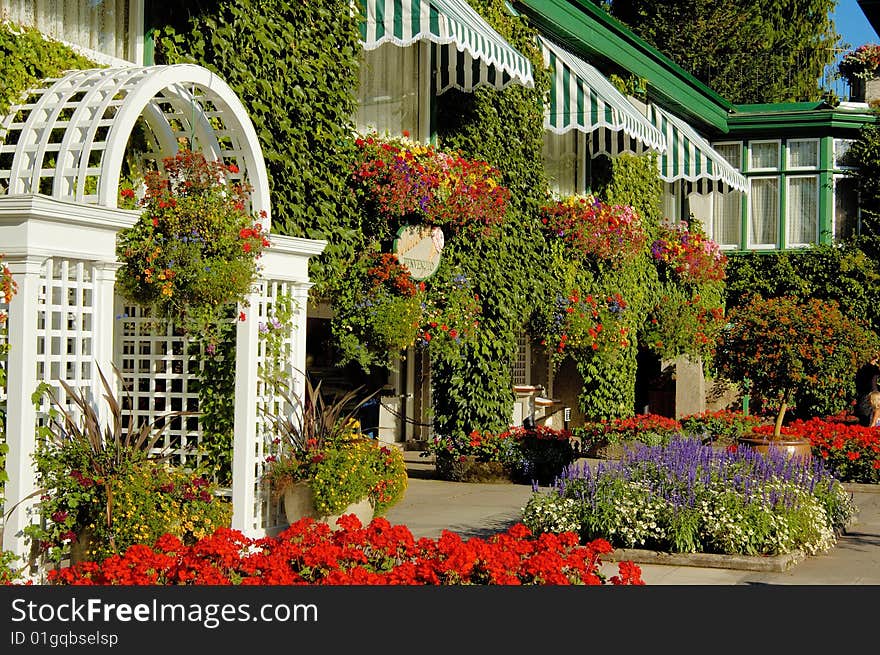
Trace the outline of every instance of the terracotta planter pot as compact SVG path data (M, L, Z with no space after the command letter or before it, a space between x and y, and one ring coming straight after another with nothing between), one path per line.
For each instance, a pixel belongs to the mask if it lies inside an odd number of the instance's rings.
M371 522L373 517L373 508L367 497L350 505L339 514L320 516L315 508L313 491L307 482L301 482L290 486L285 491L283 497L285 513L288 523L291 524L304 517L311 517L318 521L326 523L334 530L340 529L336 521L343 515L354 514L361 522L365 526Z
M70 561L71 565L77 564L83 562L91 561L91 554L90 552L94 545L94 534L91 528L85 527L77 535L77 539L70 544Z
M754 435L744 435L738 439L738 443L743 446L750 448L761 454L765 454L769 452L773 449L780 451L785 455L789 457L796 457L807 463L811 460L811 444L810 439L789 437L784 436L779 439L773 439L772 436Z

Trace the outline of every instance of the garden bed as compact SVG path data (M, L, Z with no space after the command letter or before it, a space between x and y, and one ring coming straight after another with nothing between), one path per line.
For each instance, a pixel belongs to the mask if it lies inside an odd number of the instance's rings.
M631 561L637 564L647 564L669 566L683 566L767 572L785 572L805 559L806 555L800 550L774 556L755 556L701 553L677 553L640 549L618 548L606 556L606 561L613 562Z

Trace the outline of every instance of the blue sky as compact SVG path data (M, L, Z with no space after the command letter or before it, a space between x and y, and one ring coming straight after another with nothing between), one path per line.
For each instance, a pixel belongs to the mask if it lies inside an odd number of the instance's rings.
M856 0L838 0L837 8L833 15L837 31L842 36L842 40L848 43L851 49L866 43L880 43L880 39L860 8Z

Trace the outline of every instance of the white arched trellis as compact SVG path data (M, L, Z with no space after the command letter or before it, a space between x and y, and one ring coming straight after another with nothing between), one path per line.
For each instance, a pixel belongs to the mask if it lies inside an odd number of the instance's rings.
M123 372L137 378L143 397L149 400L162 395L166 407L150 405L138 418L154 418L182 400L169 390L176 383L186 386L186 353L169 330L165 335L147 337L137 315L120 314L121 300L115 296L116 234L136 221L139 214L116 206L125 162L141 170L162 166L162 159L185 147L239 169L232 177L250 185L252 212L265 212L264 227L269 229L271 214L268 179L256 132L241 102L226 83L204 67L186 64L167 66L111 68L72 71L31 91L0 120L0 248L20 289L7 308L10 349L5 390L7 439L6 510L21 502L4 527L3 547L23 555L26 545L22 530L30 521L36 486L32 458L39 413L29 399L38 382L62 380L101 396L96 365L106 372L121 359ZM282 295L291 297L298 308L288 343L288 370L298 394L305 365L305 339L309 257L322 253L325 242L271 235L272 244L263 257L261 275L236 334L235 430L233 464L233 526L253 536L272 529L269 504L261 495L258 483L266 437L257 407L279 402L261 383L256 372L265 354L258 336L258 323L267 318ZM133 134L144 142L132 147Z
M0 188L7 195L38 193L60 200L116 208L122 166L136 122L143 118L153 142L147 154L159 166L161 158L175 154L183 140L189 148L203 152L207 158L238 166L239 173L234 176L245 179L253 186L252 203L255 209L270 212L268 179L256 132L243 106L231 88L214 73L198 65L183 64L164 66L110 68L73 71L34 90L0 122L0 162L8 158L9 166L0 165Z

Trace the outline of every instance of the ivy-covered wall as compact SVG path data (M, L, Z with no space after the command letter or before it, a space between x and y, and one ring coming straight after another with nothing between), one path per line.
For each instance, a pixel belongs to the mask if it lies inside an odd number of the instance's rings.
M511 369L516 353L516 334L526 325L532 307L543 301L542 291L547 274L543 239L539 232L538 210L548 191L543 165L543 99L551 84L536 43L536 33L522 17L512 16L502 0L474 0L469 2L493 27L532 62L536 84L532 90L514 84L503 90L479 89L472 93L449 91L437 98L438 144L442 149L462 152L466 156L487 161L503 173L503 184L511 190L511 207L506 221L495 238L488 240L468 240L452 243L445 254L453 265L460 265L475 282L483 302L483 316L477 344L466 350L459 362L431 360L434 391L435 429L442 434L453 434L473 429L498 430L508 427L513 405Z
M629 416L633 414L635 405L638 339L659 292L658 271L646 254L625 267L602 270L605 288L616 291L626 298L632 333L636 335L614 360L582 359L576 363L584 380L584 387L578 401L585 416L594 420ZM611 161L611 175L607 185L595 191L609 205L628 205L634 208L641 218L650 244L656 236L662 215L662 200L663 186L658 174L656 155L637 156L623 153Z
M352 137L360 48L356 17L350 13L348 0L317 0L307 3L290 3L279 0L218 0L184 15L167 15L156 40L157 62L193 61L216 71L238 93L255 124L269 169L276 231L331 241L325 255L313 262L311 273L321 295L333 294L356 255L370 247L371 216L360 210L347 185L356 155ZM471 281L483 307L476 339L467 341L453 357L435 350L432 355L434 429L441 434L504 429L510 420L513 399L511 374L518 332L528 325L534 309L547 302L545 291L563 274L549 265L549 248L541 229L540 208L550 200L543 164L543 109L550 83L532 27L525 17L512 15L505 0L470 0L470 4L509 42L532 60L536 85L531 90L515 84L501 91L486 87L467 94L452 90L435 99L437 148L488 163L502 172L502 183L512 194L506 221L486 239L448 236L439 276L462 270ZM633 414L637 341L634 335L619 358L599 364L592 360L577 363L586 382L581 402L588 416L598 418ZM621 157L613 163L611 178L600 194L606 202L632 205L641 214L651 236L660 219L662 189L652 157ZM631 309L630 334L639 335L662 290L657 271L647 254L630 268L589 271L599 289L626 294Z
M97 64L60 43L47 40L36 30L0 22L0 83L0 115L6 114L11 104L18 100L22 92L39 85L40 81L46 78L58 77L65 70L96 68Z
M353 161L352 122L358 78L360 47L357 16L352 12L349 0L313 0L309 2L290 2L283 0L216 0L200 8L156 7L157 19L165 23L156 32L156 63L195 62L222 76L240 98L256 128L268 170L273 210L273 230L284 234L330 241L324 255L313 260L309 273L320 289L327 280L339 277L359 241L358 223L345 184Z

